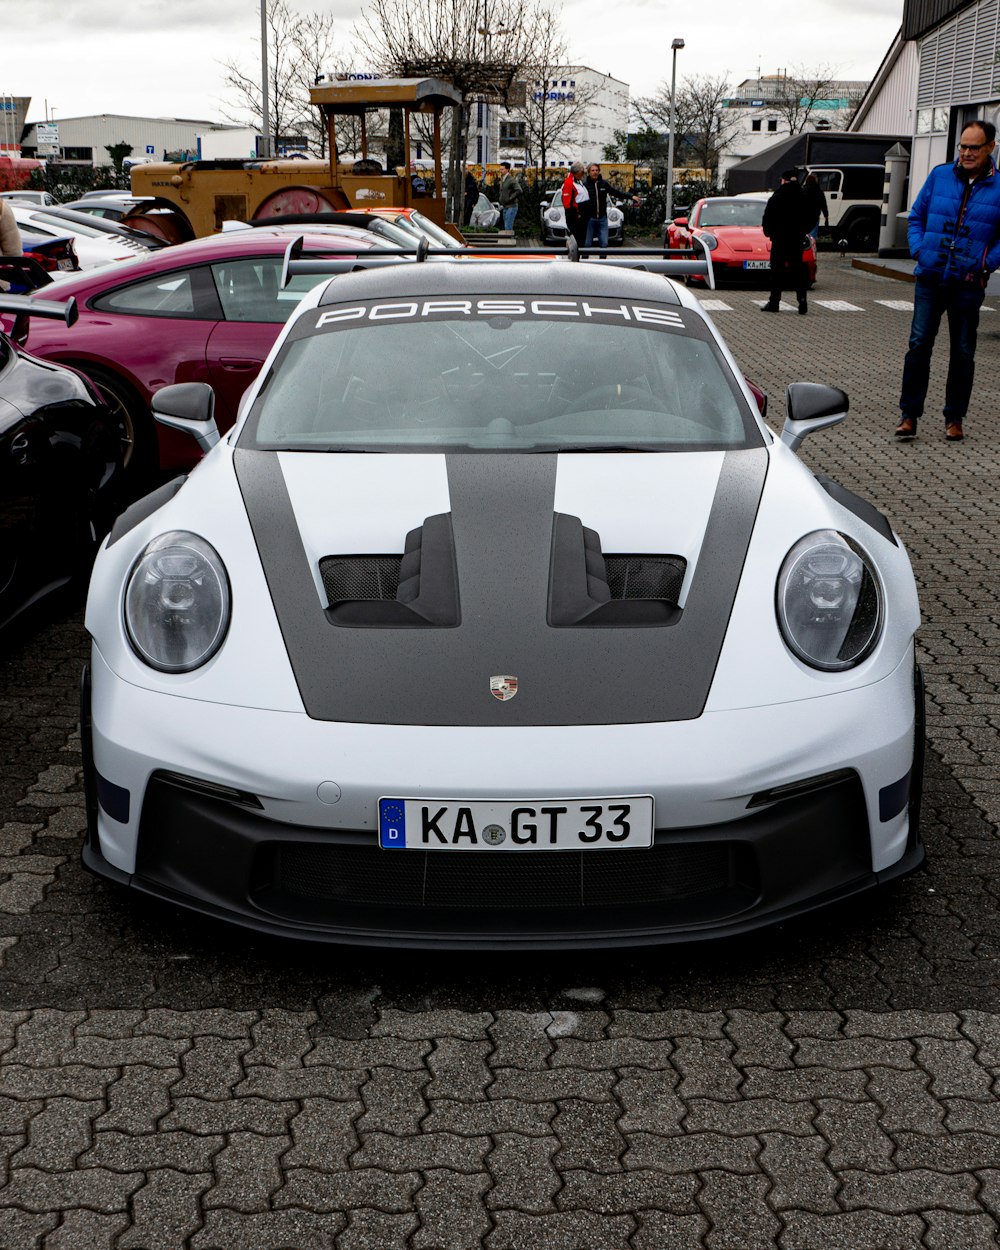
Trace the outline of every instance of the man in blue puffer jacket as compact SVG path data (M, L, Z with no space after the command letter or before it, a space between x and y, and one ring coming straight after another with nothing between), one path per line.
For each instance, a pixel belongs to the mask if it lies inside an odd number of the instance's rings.
M972 392L979 312L990 273L1000 266L1000 180L992 158L997 128L989 121L970 121L961 132L958 160L932 169L909 213L908 238L910 253L916 259L914 305L909 345L904 364L900 403L902 417L894 433L898 441L910 441L916 434L917 421L923 413L933 344L942 316L947 312L950 338L950 354L944 410L945 436L949 442L963 439L963 424Z

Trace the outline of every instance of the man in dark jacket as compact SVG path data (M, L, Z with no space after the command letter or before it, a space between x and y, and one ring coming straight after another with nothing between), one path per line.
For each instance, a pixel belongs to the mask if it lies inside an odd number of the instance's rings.
M602 249L608 246L608 195L614 191L611 185L602 177L599 163L590 163L584 184L588 190L589 198L585 205L584 215L587 221L585 240L585 246L590 247L596 240Z
M795 169L782 172L780 185L767 202L762 221L763 232L771 241L770 261L771 265L771 294L762 311L778 312L783 289L787 286L793 287L796 293L799 313L804 315L808 312L806 294L808 280L807 269L803 261L804 239L808 226L809 207Z
M465 167L463 194L463 225L469 226L479 195L479 186L468 163Z
M972 393L979 312L990 273L1000 266L1000 180L993 162L996 128L990 121L974 120L962 128L957 161L933 168L918 195L909 214L908 239L910 254L916 259L913 315L908 350L905 358L900 400L901 417L894 436L902 442L914 439L927 393L933 343L943 315L947 312L950 341L950 354L944 405L945 439L960 442L964 436L963 423Z

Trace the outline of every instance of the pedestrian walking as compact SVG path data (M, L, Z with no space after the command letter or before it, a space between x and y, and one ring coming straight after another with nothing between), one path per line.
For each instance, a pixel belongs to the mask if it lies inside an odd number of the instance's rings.
M762 222L763 233L770 239L771 287L770 299L763 306L763 311L778 313L783 289L788 286L795 288L799 314L804 315L808 312L806 294L808 278L803 256L804 245L808 224L808 208L805 193L793 168L782 172L780 184L766 204Z
M463 226L469 226L473 212L479 196L479 186L469 164L465 164L464 187L463 216Z
M519 202L521 195L521 185L512 172L511 162L503 161L500 166L505 170L499 189L499 202L503 213L504 229L509 231L513 229L519 206Z
M586 220L585 247L590 247L596 239L602 249L606 248L608 244L608 196L613 190L612 185L602 177L599 164L591 163L588 168L587 176L584 182L589 198L587 202L589 211L585 213Z
M913 318L904 366L899 406L902 414L894 433L897 440L910 441L916 436L918 420L924 413L933 344L943 315L947 314L950 348L944 407L945 439L952 442L961 441L973 386L978 320L990 273L1000 266L1000 184L993 158L996 130L992 122L977 119L966 124L961 133L957 160L932 169L911 208L908 225L909 252L916 261Z
M824 192L815 173L809 172L804 180L803 189L805 193L808 210L808 215L812 223L807 232L814 240L818 239L819 226L821 217L825 225L829 228L829 217L828 206Z
M589 193L584 182L585 166L580 162L573 162L562 186L561 196L566 219L567 241L571 234L579 247L585 246L587 227L587 204L589 200Z

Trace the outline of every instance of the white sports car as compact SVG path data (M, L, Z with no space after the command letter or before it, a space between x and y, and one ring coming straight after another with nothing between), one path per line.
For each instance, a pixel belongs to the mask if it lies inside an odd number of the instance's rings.
M737 933L802 912L906 874L924 858L917 827L923 752L922 688L912 640L920 619L910 561L887 521L872 505L806 468L793 452L804 435L844 418L848 397L832 387L793 383L782 437L770 431L736 362L690 292L622 252L612 261L459 259L389 264L320 281L281 333L227 438L217 441L209 387L189 382L157 393L159 419L192 431L209 451L196 470L129 508L98 555L85 620L94 641L82 708L90 822L83 858L90 869L138 890L264 931L337 941L506 947L637 944Z

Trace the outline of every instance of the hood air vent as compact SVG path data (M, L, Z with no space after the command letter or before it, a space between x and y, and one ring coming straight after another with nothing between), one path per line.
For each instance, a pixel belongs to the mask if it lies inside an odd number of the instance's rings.
M681 618L678 601L686 570L686 561L681 556L652 554L603 554L598 533L584 526L578 517L556 513L554 519L549 592L549 624L558 627L576 626L622 628L671 625Z
M450 514L439 514L426 519L423 525L407 533L403 555L332 555L321 558L319 568L328 599L327 618L336 625L359 627L454 627L460 623L457 572Z

